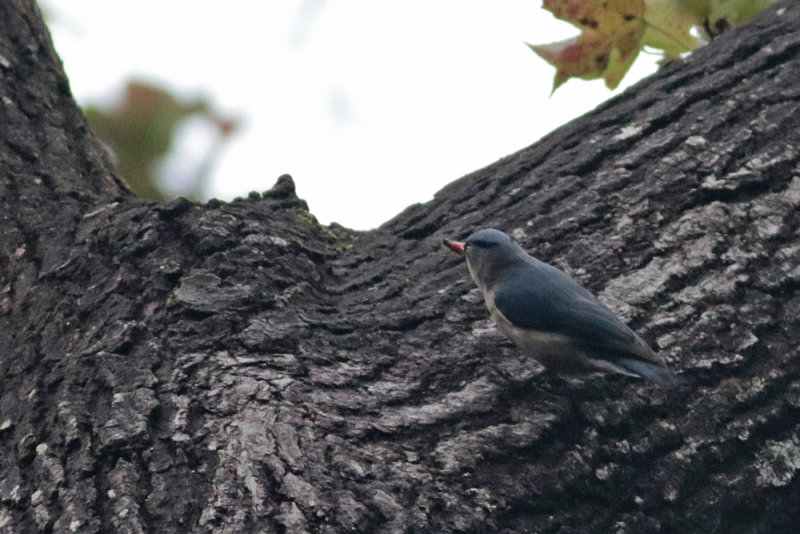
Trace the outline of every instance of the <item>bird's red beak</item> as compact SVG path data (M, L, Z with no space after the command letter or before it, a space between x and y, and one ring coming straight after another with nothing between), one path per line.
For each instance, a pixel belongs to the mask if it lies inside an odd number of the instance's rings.
M462 255L465 253L465 242L450 241L445 239L443 241L444 245L457 254Z

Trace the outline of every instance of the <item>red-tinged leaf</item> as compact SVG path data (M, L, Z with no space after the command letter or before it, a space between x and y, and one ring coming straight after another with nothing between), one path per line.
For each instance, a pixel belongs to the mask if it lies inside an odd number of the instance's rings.
M604 78L607 86L613 89L618 85L644 45L662 50L666 59L675 58L702 45L705 40L697 34L713 36L730 27L742 24L777 0L544 0L543 5L558 18L569 22L583 31L579 37L556 43L529 46L538 54L557 68L553 90L572 77L587 79Z
M619 28L628 24L640 24L644 17L644 0L544 0L543 7L553 13L558 18L571 23L582 29L589 29L606 33L614 33Z
M535 52L556 67L557 71L554 83L554 90L568 79L572 77L587 79L605 78L608 87L615 87L639 51L646 26L644 19L644 0L544 0L544 7L553 12L555 16L574 24L584 31L579 37L556 43L541 45L529 45ZM614 57L614 72L605 75L611 57ZM626 68L620 71L621 66Z

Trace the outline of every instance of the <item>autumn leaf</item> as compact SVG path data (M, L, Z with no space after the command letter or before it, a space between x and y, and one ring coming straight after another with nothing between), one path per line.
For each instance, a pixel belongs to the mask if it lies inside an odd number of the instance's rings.
M710 38L725 30L750 20L777 0L544 0L543 7L551 11L553 15L578 27L582 32L579 36L559 42L547 44L527 44L531 49L556 68L553 91L570 78L593 79L602 78L611 90L618 85L644 46L660 50L666 60L674 59L705 44L704 36Z
M544 0L543 7L553 13L557 18L572 23L582 29L587 28L609 32L616 28L621 27L625 22L642 21L644 10L644 0Z
M570 78L574 77L589 80L603 77L606 81L606 85L612 89L618 85L625 73L636 58L639 50L638 46L618 46L617 42L598 32L584 32L581 36L563 41L544 45L527 45L534 51L557 68L553 91ZM630 41L638 41L639 35L628 35Z
M637 56L646 27L644 19L644 0L544 0L544 7L552 12L557 17L573 24L583 30L580 36L560 42L542 45L529 45L532 50L556 67L557 71L554 82L554 90L571 77L590 79L604 77L608 88L615 88Z
M720 21L725 21L725 27L737 27L753 18L777 0L709 0L709 25L713 27L719 25Z
M607 66L605 62L599 64L588 51L593 47L591 43L586 43L586 35L558 42L541 45L527 44L531 49L557 68L554 83L553 91L569 79L573 77L585 79L594 79L600 77Z
M673 59L702 45L703 41L693 34L692 30L698 23L702 23L702 18L704 11L699 4L704 3L700 0L693 0L693 10L687 11L676 9L676 0L645 0L645 20L647 27L642 43L643 45L662 50L666 58Z

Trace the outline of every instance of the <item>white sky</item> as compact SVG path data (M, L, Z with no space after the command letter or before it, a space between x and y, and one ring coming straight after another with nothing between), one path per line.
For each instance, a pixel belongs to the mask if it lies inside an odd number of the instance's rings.
M44 0L57 50L62 57L74 94L80 103L112 102L131 76L161 84L187 97L205 94L221 112L243 119L243 128L228 145L214 169L212 196L227 199L270 188L281 173L292 173L300 196L308 201L311 211L323 224L335 221L358 230L378 226L412 203L425 201L446 184L521 148L612 96L601 81L569 81L550 97L554 69L529 50L524 42L545 43L576 35L578 31L540 8L541 0L401 0L302 0L213 2L198 0L140 0L133 2L101 0ZM186 128L179 152L165 168L174 175L191 166L192 156L205 141L204 128ZM622 87L655 70L653 56L641 55Z

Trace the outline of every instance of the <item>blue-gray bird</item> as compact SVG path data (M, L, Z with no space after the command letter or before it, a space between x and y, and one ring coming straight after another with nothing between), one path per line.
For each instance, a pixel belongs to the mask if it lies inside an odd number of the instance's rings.
M679 382L678 378L639 336L627 326L589 291L564 272L529 255L505 233L494 229L483 229L474 233L464 242L444 241L445 245L455 252L466 256L469 272L483 294L487 308L498 328L523 351L543 364L548 370L565 375L582 375L611 372L646 378L661 386L672 386Z

